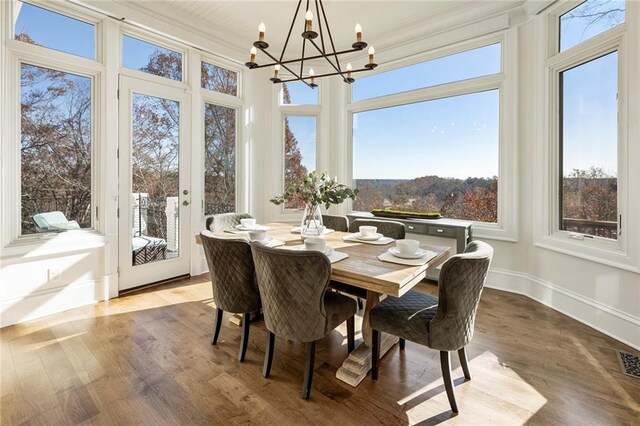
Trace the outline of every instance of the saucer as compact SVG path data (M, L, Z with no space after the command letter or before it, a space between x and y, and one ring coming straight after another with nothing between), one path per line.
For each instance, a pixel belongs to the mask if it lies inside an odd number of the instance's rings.
M426 255L429 252L426 250L420 249L419 248L417 252L411 254L407 254L401 253L399 251L396 247L392 247L388 249L388 252L394 256L405 259L418 259Z
M248 228L243 226L240 224L238 225L236 225L235 228L236 230L245 232L254 231L265 230L269 230L270 228L260 225L257 224L253 227Z
M359 232L358 232L354 234L355 238L362 241L376 241L382 238L383 236L382 234L378 233L376 233L371 236L365 236L363 235Z

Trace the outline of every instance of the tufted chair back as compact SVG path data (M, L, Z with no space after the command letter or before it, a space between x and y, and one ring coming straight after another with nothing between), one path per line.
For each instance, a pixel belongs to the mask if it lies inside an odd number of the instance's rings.
M348 218L345 216L333 215L329 215L323 214L322 217L323 225L327 228L332 229L339 232L348 232Z
M429 347L443 351L452 351L462 349L473 338L475 316L486 277L493 254L493 249L489 244L479 241L475 241L468 244L463 253L453 256L443 264L440 274L438 303L436 314L429 324Z
M255 270L249 242L243 239L228 239L216 237L209 231L201 231L201 238L210 273L213 291L213 299L217 307L225 311L235 313L246 313L257 311L260 307L260 297L255 278Z
M251 247L255 264L258 285L263 304L263 311L266 328L271 332L286 339L302 342L313 342L327 335L328 319L324 304L324 298L331 274L331 265L328 257L319 252L295 251L269 248L259 243L254 242Z
M212 232L218 232L232 229L239 225L240 225L240 220L246 218L252 218L252 216L247 213L223 213L211 216L206 219L206 229Z
M397 239L404 239L406 231L404 224L400 222L383 220L367 219L355 219L349 226L349 232L353 233L358 232L360 226L377 226L377 232L386 237Z

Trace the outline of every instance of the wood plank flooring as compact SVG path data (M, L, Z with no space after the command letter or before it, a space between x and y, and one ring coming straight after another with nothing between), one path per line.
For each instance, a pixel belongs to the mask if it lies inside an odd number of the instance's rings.
M375 384L368 377L355 389L335 379L336 371L346 356L346 327L336 330L318 345L311 399L303 402L299 397L303 377L305 346L277 338L271 378L263 379L261 373L266 337L262 320L253 322L246 362L240 365L237 360L241 329L224 321L218 345L210 346L214 310L208 278L201 276L137 292L120 298L0 330L1 380L1 424L180 424L276 424L280 425L323 424L342 425L450 424L517 425L521 424L622 425L640 424L640 381L620 373L614 349L636 352L609 337L522 296L486 289L478 312L475 337L468 350L472 380L465 383L457 359L453 361L455 387L460 413L454 417L450 411L441 378L438 352L408 342L403 354L395 346L381 362L380 378ZM436 292L435 285L420 284L421 291Z

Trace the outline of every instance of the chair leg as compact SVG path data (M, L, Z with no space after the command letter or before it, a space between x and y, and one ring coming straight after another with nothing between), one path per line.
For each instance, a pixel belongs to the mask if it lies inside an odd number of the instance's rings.
M357 298L358 310L362 310L364 306L363 299L359 297Z
M242 331L240 349L238 358L239 362L244 362L245 357L247 349L249 339L250 327L250 313L244 313L242 323L243 330Z
M263 377L269 377L272 364L274 348L275 344L275 334L269 331L267 333L267 343L263 368Z
M378 370L380 351L380 331L373 329L372 332L372 368L371 372L372 380L378 380Z
M404 350L405 349L405 345L406 343L405 339L401 338L399 340L399 346L400 350Z
M306 343L307 354L306 355L306 362L305 375L301 397L305 400L309 399L310 394L313 376L314 370L315 352L316 346L316 341Z
M216 312L215 316L214 327L213 338L212 336L211 344L214 345L216 344L218 339L221 327L223 316L223 310L219 308L216 308Z
M348 354L349 354L354 350L355 346L355 320L354 316L353 316L348 319L347 320L347 336L348 350Z
M471 377L468 365L467 357L466 354L464 346L463 348L459 349L458 352L459 357L461 366L465 376L466 380L471 380Z
M458 410L454 394L453 383L451 376L450 361L450 352L446 351L440 351L441 366L444 384L451 409L454 413L458 413Z

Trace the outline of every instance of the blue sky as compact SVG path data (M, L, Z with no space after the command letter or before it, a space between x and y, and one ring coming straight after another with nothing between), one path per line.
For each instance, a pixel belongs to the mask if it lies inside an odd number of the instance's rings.
M489 177L498 174L498 96L496 91L486 92L354 114L354 178L412 178L433 174L450 177ZM617 116L617 55L613 54L564 73L564 174L575 168L601 167L610 174L616 174ZM500 45L486 47L359 79L353 86L354 101L500 72ZM95 33L92 25L23 3L15 27L17 33L26 32L37 42L47 47L93 59L95 55ZM570 16L590 7L596 11L613 7L624 8L624 0L591 0L566 14L561 21L561 48L566 49L613 26L625 18L623 11L592 23ZM289 121L299 142L304 164L310 170L315 169L315 119L298 117ZM124 36L124 66L137 69L145 65L150 55L157 46ZM318 90L313 91L302 84L291 84L292 103L316 103Z

